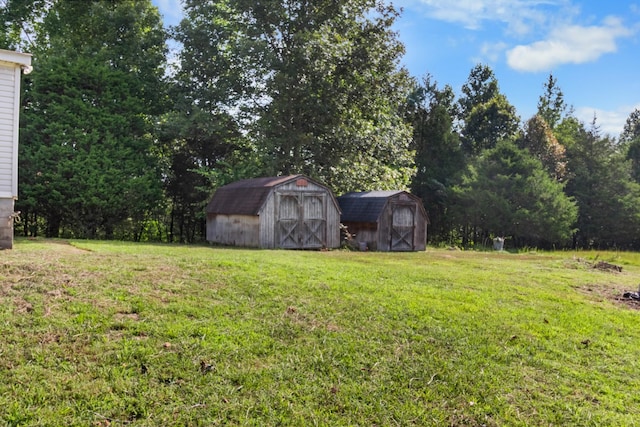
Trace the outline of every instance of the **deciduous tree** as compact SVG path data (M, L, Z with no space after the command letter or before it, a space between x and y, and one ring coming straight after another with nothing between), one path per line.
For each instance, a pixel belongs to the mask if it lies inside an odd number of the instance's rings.
M338 192L359 189L407 187L413 171L413 157L409 149L410 128L402 118L402 109L409 91L409 77L398 65L404 49L391 28L398 14L393 7L369 0L346 1L272 0L257 2L245 0L229 0L224 2L188 1L185 6L190 18L191 32L183 31L183 43L191 43L189 53L212 77L206 84L224 89L229 95L225 110L242 119L242 132L254 143L262 161L264 174L305 173L325 181ZM208 35L201 39L189 41L196 34Z

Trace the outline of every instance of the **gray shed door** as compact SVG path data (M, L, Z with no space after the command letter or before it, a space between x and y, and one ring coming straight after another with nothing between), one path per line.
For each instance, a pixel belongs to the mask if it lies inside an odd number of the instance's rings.
M296 192L276 192L278 202L277 206L276 233L279 248L310 249L321 248L325 245L326 227L326 198L324 193L308 192L304 193Z
M391 204L392 217L390 235L390 251L410 251L414 250L414 233L416 209L415 205L411 204Z

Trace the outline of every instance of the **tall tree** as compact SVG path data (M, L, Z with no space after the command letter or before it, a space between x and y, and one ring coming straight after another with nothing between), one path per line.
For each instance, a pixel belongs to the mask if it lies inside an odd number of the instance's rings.
M230 91L230 104L227 111L246 120L241 127L259 150L266 174L306 173L326 182L339 192L355 189L407 187L413 170L413 158L409 149L410 128L403 120L402 109L410 88L408 74L398 66L403 48L391 28L398 14L393 7L369 0L346 1L272 0L257 2L246 0L229 0L224 2L186 1L186 9L196 33L212 35L207 43L193 43L191 57L214 62L215 85ZM207 54L220 51L217 60Z
M19 203L28 218L45 218L45 234L56 237L63 229L68 234L85 237L113 237L116 232L125 237L136 238L149 214L161 204L160 172L154 150L151 117L161 113L165 102L163 80L166 53L165 34L158 11L149 0L131 2L125 0L76 2L72 0L58 0L53 2L38 29L37 48L34 57L34 72L25 79L25 108L23 116L26 125L21 135L20 149L21 193Z
M589 130L583 124L574 130L573 144L567 145L568 168L570 177L566 189L567 193L576 200L579 206L579 214L577 224L578 229L574 239L575 246L580 247L621 248L637 247L638 243L637 237L640 230L640 185L631 179L631 168L619 146L610 138L601 136L594 122Z
M566 150L559 142L543 117L536 115L526 122L522 133L517 141L518 147L526 149L535 157L542 162L543 165L552 178L560 181L564 179L566 175Z
M487 150L477 158L469 168L461 185L454 189L455 204L452 208L453 215L461 226L474 229L477 235L488 237L500 236L513 238L517 245L533 245L550 246L554 244L566 244L570 239L577 212L575 202L564 194L562 184L552 179L544 169L540 161L531 156L527 151L517 148L513 142L502 140L493 149Z
M640 138L640 109L635 109L629 116L626 121L620 139L621 142L629 142L636 139Z
M564 100L564 95L561 89L558 85L557 80L551 73L544 85L544 92L539 98L537 109L537 115L544 119L550 129L555 129L570 112Z
M446 240L450 227L447 221L447 213L449 201L449 190L464 169L465 163L458 136L453 129L453 122L456 112L453 90L449 85L440 89L431 76L427 76L416 87L408 102L407 117L414 129L412 147L415 151L416 173L411 185L411 191L422 199L430 219L430 239Z
M514 137L518 128L519 120L515 109L508 101L505 95L500 93L497 80L493 72L488 66L479 64L472 69L467 81L462 88L462 96L459 100L460 108L459 118L462 123L461 133L463 147L468 154L477 155L483 150L493 148L499 140Z
M629 116L626 121L623 131L620 136L620 141L626 152L626 157L631 163L631 171L633 179L640 184L640 109L635 109Z
M179 56L180 66L174 75L171 96L174 100L173 111L162 120L162 144L166 166L164 186L170 205L169 239L188 242L204 237L205 225L204 209L215 187L226 184L228 180L248 177L258 171L255 164L256 150L242 134L242 102L246 100L252 84L250 66L242 62L243 58L233 53L240 35L228 1L187 0L184 4L185 17L173 31L173 36L182 46Z

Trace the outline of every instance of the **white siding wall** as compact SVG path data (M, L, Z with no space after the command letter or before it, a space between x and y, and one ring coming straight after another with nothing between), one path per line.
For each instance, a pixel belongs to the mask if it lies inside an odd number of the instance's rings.
M18 86L20 75L20 69L11 64L0 62L0 197L5 198L17 197L17 139L18 121L17 110L19 106L19 91Z

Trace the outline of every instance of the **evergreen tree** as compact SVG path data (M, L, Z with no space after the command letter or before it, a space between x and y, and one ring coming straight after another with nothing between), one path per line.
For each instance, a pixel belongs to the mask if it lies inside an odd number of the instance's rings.
M449 190L464 169L465 163L458 136L453 129L453 118L455 114L454 93L449 85L440 90L428 75L421 85L417 85L409 101L407 116L414 129L412 147L415 151L416 173L411 185L411 191L422 199L430 219L430 239L443 241L447 240L450 226L447 220L447 213L449 201Z
M25 78L24 119L26 125L21 133L20 150L20 195L18 207L25 215L25 231L37 233L41 221L47 236L58 236L61 231L68 235L83 237L114 237L139 238L148 216L162 204L161 178L152 135L152 116L161 113L165 102L163 80L165 61L165 35L157 9L148 1L88 1L56 0L51 6L38 28L37 49L34 53L34 72Z
M543 165L552 178L560 181L564 179L566 175L566 158L565 149L559 142L543 117L536 115L526 122L522 133L517 142L519 147L527 149L532 155L542 162Z
M461 185L454 187L454 203L452 207L452 215L462 228L475 230L474 240L479 241L496 236L509 237L519 246L530 245L549 247L553 244L566 244L571 237L577 212L575 202L564 194L562 184L552 179L544 169L540 161L531 156L527 151L519 149L511 142L504 140L498 143L495 148L483 152L470 166Z
M640 138L640 109L635 109L629 116L626 121L620 139L621 142L629 142L636 139Z
M568 169L570 178L566 188L567 193L577 201L579 208L579 213L574 241L575 246L585 248L610 248L614 247L623 248L637 247L638 242L637 237L640 230L640 185L631 179L631 168L619 146L611 138L601 136L594 120L590 129L586 129L584 125L574 128L573 143L567 146Z
M621 135L620 136L620 141L626 152L626 157L631 163L631 171L632 177L636 182L640 183L640 109L635 109L628 117Z
M543 119L551 130L555 129L556 127L570 112L564 100L564 95L560 87L558 85L557 80L551 73L544 85L544 92L539 98L537 109L537 115Z
M477 155L483 150L493 148L499 140L513 138L518 128L519 120L514 107L510 104L505 96L499 92L498 82L493 72L488 66L478 65L471 70L468 80L462 87L463 96L459 99L460 109L460 119L462 123L461 131L463 147L468 154Z

